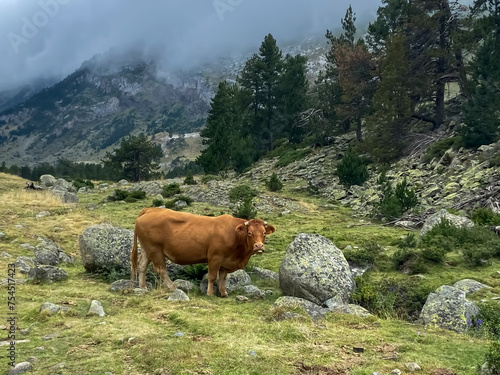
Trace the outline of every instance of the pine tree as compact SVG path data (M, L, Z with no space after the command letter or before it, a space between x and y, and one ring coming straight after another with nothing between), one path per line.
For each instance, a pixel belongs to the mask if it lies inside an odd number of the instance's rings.
M108 166L121 171L123 177L133 181L141 181L156 177L159 166L159 162L163 154L160 146L149 140L145 134L142 133L138 136L132 136L122 139L119 147L111 152L107 152L105 157L104 162Z
M398 33L391 37L387 46L387 54L382 64L381 81L373 98L374 114L368 119L367 124L370 131L366 141L366 149L381 162L388 162L400 156L404 145L404 137L411 113L410 106L409 90L406 79L408 75L407 46L405 37L403 33Z
M205 173L216 174L231 168L231 139L232 133L237 131L235 124L235 117L238 113L235 113L235 86L224 81L219 83L217 92L212 101L205 127L201 132L201 137L204 137L203 144L208 145L196 160L197 164L203 167Z

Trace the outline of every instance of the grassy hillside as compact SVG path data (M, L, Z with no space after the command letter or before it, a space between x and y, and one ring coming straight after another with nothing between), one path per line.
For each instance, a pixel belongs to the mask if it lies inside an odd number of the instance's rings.
M0 248L13 256L0 263L2 278L7 278L7 264L18 256L33 256L33 252L19 246L24 243L36 245L38 236L50 237L67 253L77 258L75 264L62 266L69 274L68 281L45 285L25 284L16 286L16 304L18 311L17 338L29 341L16 344L16 362L22 362L33 356L37 358L33 374L304 374L343 374L368 375L375 371L386 374L397 367L406 373L405 362L417 362L422 368L422 374L476 374L477 365L482 364L490 341L481 337L425 327L399 319L398 313L388 310L385 317L365 318L331 314L324 320L314 321L308 319L278 322L273 319L272 303L281 295L277 284L255 280L255 284L273 289L275 293L263 300L236 301L234 292L228 299L210 298L197 292L191 293L189 302L175 303L165 300L170 292L160 287L143 296L111 293L107 282L97 275L86 274L79 258L78 237L90 225L107 222L132 230L137 215L143 207L151 205L152 199L128 204L113 202L102 205L101 200L111 192L81 194L79 206L66 206L46 192L23 191L25 180L0 173L0 231L7 235L0 240ZM264 255L252 258L248 267L258 266L277 271L286 247L299 232L316 233L329 238L341 249L347 245L362 246L365 241L375 241L390 255L395 249L394 242L408 232L401 229L351 218L349 209L338 206L323 208L324 202L319 198L292 192L285 187L284 192L277 195L291 196L310 209L307 213L293 213L289 215L258 215L276 227L276 233L268 237ZM434 268L426 275L425 283L430 289L468 277L490 284L493 288L489 293L499 293L500 281L492 276L498 269L494 264L486 267L471 267L458 260ZM373 280L415 280L387 267L372 273ZM202 214L230 213L229 209L196 202L185 211ZM69 307L69 312L49 317L38 312L43 302L50 302ZM108 316L101 318L86 315L92 299L101 301ZM7 309L7 286L2 286L3 312ZM52 215L37 219L36 215L46 209ZM7 358L0 363L0 372L8 369ZM364 353L355 353L352 347L364 347ZM183 337L173 336L177 332L183 332ZM97 209L89 210L90 205L97 205Z

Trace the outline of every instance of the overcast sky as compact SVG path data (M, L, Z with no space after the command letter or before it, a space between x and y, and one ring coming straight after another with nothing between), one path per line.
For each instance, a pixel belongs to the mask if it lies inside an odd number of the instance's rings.
M375 19L380 0L146 0L0 0L0 90L40 78L54 76L62 77L73 72L86 60L113 47L121 48L140 47L149 53L154 52L160 54L175 67L184 67L216 57L258 47L266 34L272 33L279 43L316 34L323 34L327 29L337 29L350 3L359 21L358 28Z

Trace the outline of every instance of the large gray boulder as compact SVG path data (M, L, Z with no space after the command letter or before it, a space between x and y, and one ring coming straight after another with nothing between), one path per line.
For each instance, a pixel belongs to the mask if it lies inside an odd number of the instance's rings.
M457 288L447 285L443 285L437 289L434 293L430 293L422 310L420 316L421 321L426 325L436 326L458 332L463 332L467 329L469 321L480 313L479 308L472 302L467 300L465 292Z
M101 270L120 269L130 270L130 256L133 240L133 232L123 228L115 227L109 224L99 224L87 228L82 234L79 239L79 245L83 266L87 271L92 272Z
M50 265L54 266L62 262L71 263L72 259L67 255L63 251L56 243L49 239L43 237L34 250L35 256L35 261L39 264L46 265Z
M463 279L457 282L452 286L458 289L463 290L466 294L473 293L480 290L484 288L490 288L490 287L486 285L472 279Z
M438 224L441 223L442 219L448 220L452 225L458 228L470 228L474 226L474 223L469 219L465 217L449 213L446 209L442 209L429 217L425 222L419 234L419 238L423 237L423 236Z
M227 275L226 280L226 289L228 293L230 293L246 285L251 285L251 279L247 272L241 269ZM208 274L205 274L200 284L200 290L202 294L206 294L208 286ZM218 278L214 284L214 294L217 295L219 291L218 288Z
M53 176L49 174L45 174L45 175L40 176L40 184L44 187L52 187L57 181L57 179Z
M304 310L310 317L314 319L318 319L323 318L326 313L330 310L320 306L314 303L304 299L296 297L282 296L277 299L273 305L274 312L281 310L284 312L290 312L289 310L299 309L299 310Z
M350 295L355 290L355 284L348 264L342 252L329 240L319 235L300 233L287 248L279 270L279 277L280 287L285 295L303 298L321 306L328 299L333 299L342 303L347 303Z
M52 195L59 197L63 203L77 204L79 201L79 199L77 195L68 191L58 190L51 190Z

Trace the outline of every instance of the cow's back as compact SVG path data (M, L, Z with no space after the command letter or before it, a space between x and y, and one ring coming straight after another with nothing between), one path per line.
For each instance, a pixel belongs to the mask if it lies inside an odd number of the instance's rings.
M209 251L229 252L235 247L236 235L236 229L240 220L227 215L216 217L209 217L180 212L159 208L150 208L142 211L136 222L136 231L141 245L150 251L162 252L173 262L180 264L204 263L208 261Z

